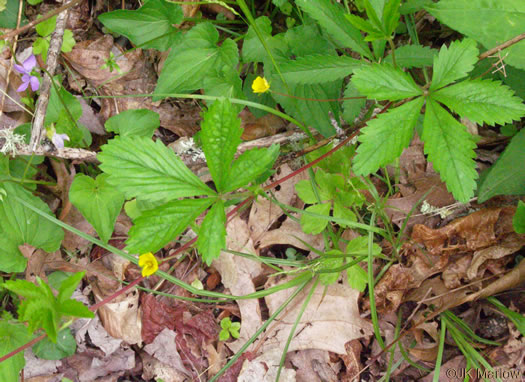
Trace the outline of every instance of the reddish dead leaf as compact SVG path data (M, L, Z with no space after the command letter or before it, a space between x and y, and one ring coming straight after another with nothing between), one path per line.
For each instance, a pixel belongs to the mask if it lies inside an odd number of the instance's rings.
M175 328L175 308L169 306L159 301L154 295L148 294L142 294L141 296L142 328L142 339L147 344L152 343L159 333L165 328L172 330Z
M242 354L237 360L224 374L219 377L218 382L237 382L239 374L243 366L243 363L247 360L249 361L254 359L255 357L251 352L247 351Z

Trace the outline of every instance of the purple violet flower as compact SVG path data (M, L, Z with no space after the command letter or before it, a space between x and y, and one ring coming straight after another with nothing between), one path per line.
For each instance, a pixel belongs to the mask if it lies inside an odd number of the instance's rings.
M67 134L58 134L55 132L52 137L52 141L56 148L61 149L65 148L64 147L64 140L70 141L70 139Z
M22 83L17 90L19 92L25 91L30 84L32 91L38 90L39 86L39 79L35 76L31 75L32 70L36 67L36 59L33 54L24 61L22 65L15 64L14 67L16 71L22 74Z

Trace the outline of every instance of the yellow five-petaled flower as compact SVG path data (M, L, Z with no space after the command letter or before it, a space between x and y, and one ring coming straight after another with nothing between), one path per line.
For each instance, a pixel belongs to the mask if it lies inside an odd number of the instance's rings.
M139 256L139 260L138 264L142 269L142 275L143 277L147 277L155 273L158 269L158 262L154 255L150 252L149 252Z
M252 91L255 93L263 93L267 92L270 88L270 85L267 80L263 77L258 76L253 82L252 85Z

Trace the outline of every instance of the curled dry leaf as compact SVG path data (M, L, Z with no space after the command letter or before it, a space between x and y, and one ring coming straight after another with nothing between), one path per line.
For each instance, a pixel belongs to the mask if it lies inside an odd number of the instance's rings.
M445 272L447 284L457 286L464 277L469 281L483 276L479 269L480 265L485 263L489 257L505 256L515 252L525 245L525 235L518 235L513 230L511 220L515 210L514 206L479 210L467 216L455 220L443 228L437 229L432 229L422 225L415 225L412 234L412 244L407 244L404 248L407 265L395 264L387 271L375 288L377 309L393 311L404 301L404 297L410 289L419 288L422 282L438 272ZM467 258L472 258L472 251L480 252L473 268ZM452 273L455 269L459 271L455 278ZM446 306L454 301L449 299ZM504 257L501 261L508 261ZM369 303L365 302L366 309Z
M289 353L286 360L290 361L296 370L296 381L321 382L338 382L339 380L338 375L341 369L341 361L332 361L329 352L327 351L311 349Z
M168 328L164 328L156 337L154 341L144 347L144 351L170 367L174 368L178 372L190 376L191 374L185 367L177 349L175 341L176 333Z
M342 284L333 284L327 287L318 286L308 304L297 327L293 338L290 344L288 351L307 349L318 349L330 351L339 354L346 354L345 345L348 341L370 335L372 331L372 325L366 320L360 317L358 305L359 291ZM308 287L299 294L286 311L286 314L281 316L266 334L264 342L262 346L263 352L276 348L282 350L288 338L291 329L294 324L303 302L309 291ZM288 289L266 296L265 300L269 310L269 314L273 314L286 299L293 293L293 289ZM272 286L276 282L273 278L266 287Z
M123 341L119 339L111 337L105 329L97 316L93 319L79 319L74 322L71 329L75 332L75 338L77 342L77 346L78 352L85 352L87 349L86 333L89 335L89 345L93 345L100 349L104 352L105 356L109 356L119 349Z
M156 84L156 76L153 69L146 59L144 59L142 50L138 49L125 53L113 42L113 38L109 34L95 40L81 42L75 45L72 51L64 54L69 64L81 75L87 80L92 87L97 88L100 95L109 96L115 96L152 93ZM200 111L194 107L190 109L179 109L167 103L163 103L159 106L148 97L127 97L123 98L101 98L101 115L104 120L125 110L132 109L146 108L158 113L160 118L161 126L170 130L181 136L192 136L197 130L197 123ZM112 52L121 70L121 74L115 71L111 72L106 68L102 68L109 57Z

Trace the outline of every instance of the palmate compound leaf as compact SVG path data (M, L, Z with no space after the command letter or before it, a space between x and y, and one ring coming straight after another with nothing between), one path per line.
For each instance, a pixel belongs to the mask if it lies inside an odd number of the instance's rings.
M400 69L387 64L374 64L367 66L363 66L355 70L352 78L352 82L359 92L371 99L382 100L399 100L420 95L422 92L421 88L415 83L411 76Z
M136 198L149 201L167 201L183 197L202 195L212 195L216 193L208 187L195 175L189 170L179 157L159 140L155 142L145 137L116 137L107 144L102 146L102 150L97 157L101 163L100 168L106 173L110 175L108 182L113 185L125 195L126 199Z
M144 212L139 217L134 219L134 223L129 232L126 250L131 253L143 253L150 252L154 253L172 240L181 233L203 212L213 203L214 198L204 198L200 199L193 199L175 200Z
M368 45L365 41L359 30L355 27L345 18L343 10L338 6L329 0L319 0L315 1L307 0L296 0L296 4L311 17L317 21L321 27L327 31L329 35L343 46L351 49L368 58L372 58L373 56L368 47Z
M220 253L226 246L226 230L225 228L226 218L223 201L219 199L214 204L208 212L201 225L196 244L198 249L207 265L210 266L213 260L219 257Z
M281 67L281 71L287 82L301 84L317 84L342 79L350 74L357 68L361 66L361 62L348 56L326 55L317 54L300 57L295 60L287 60Z
M436 90L454 81L464 77L474 68L474 64L477 63L479 51L474 40L467 38L461 41L453 41L448 48L444 45L440 50L437 56L434 57L433 74L430 90Z
M241 141L242 130L240 127L241 120L237 117L237 111L228 99L221 99L214 102L203 116L203 120L201 124L201 137L203 149L212 178L218 191L222 192L229 177L231 164L234 158L237 148Z
M363 128L359 140L361 143L357 149L357 154L353 162L353 169L356 174L361 175L366 175L377 171L379 167L384 166L400 156L404 148L409 145L413 135L414 128L423 105L424 99L420 97L405 104L389 111L368 122L367 126Z
M424 150L436 170L446 184L448 189L459 202L467 203L473 195L476 187L476 179L478 175L476 171L476 165L474 160L475 154L474 150L476 146L466 128L433 99L427 98L426 108L422 138L424 142Z
M82 174L77 174L70 188L69 194L69 198L72 204L77 208L96 231L102 241L107 243L112 234L116 220L122 208L124 201L124 195L118 190L107 182L109 174L99 174L96 179L90 177Z
M432 94L432 98L444 104L450 109L462 117L466 117L473 122L480 124L486 123L490 125L511 123L514 120L518 120L525 115L525 106L520 98L516 97L511 89L503 85L498 81L493 81L489 79L477 79L473 80L466 80L445 88L439 90Z

